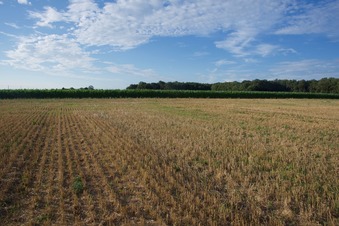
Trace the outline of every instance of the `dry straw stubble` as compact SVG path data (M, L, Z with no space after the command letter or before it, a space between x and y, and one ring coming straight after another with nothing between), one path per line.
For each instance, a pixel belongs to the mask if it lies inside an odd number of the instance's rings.
M8 225L25 224L81 224L85 225L110 224L180 225L261 224L278 225L285 224L325 224L338 225L339 206L338 193L339 105L337 100L310 100L162 99L93 99L71 100L2 100L0 107L0 187L0 219Z

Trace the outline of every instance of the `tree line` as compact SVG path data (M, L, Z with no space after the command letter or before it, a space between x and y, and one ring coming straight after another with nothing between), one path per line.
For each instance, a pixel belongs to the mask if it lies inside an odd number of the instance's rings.
M339 93L339 78L323 78L319 80L277 80L262 80L256 79L251 81L247 80L240 82L235 81L231 82L222 82L211 84L206 83L186 82L168 82L160 81L156 83L152 83L140 82L137 84L132 84L127 87L127 89L138 89L143 90L147 89L156 90L200 90L223 91L250 91L283 92L295 92L318 93Z

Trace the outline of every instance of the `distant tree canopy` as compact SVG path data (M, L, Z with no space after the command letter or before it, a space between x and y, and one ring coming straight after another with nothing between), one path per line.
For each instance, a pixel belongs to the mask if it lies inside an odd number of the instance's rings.
M94 86L92 85L91 85L87 87L81 87L78 89L83 90L94 90ZM63 87L62 90L68 90L68 89L68 88ZM69 90L74 90L74 88L72 87L70 88L69 88Z
M151 83L139 82L139 84L132 84L126 89L145 89L164 90L211 90L211 84L198 83L192 82L166 82L160 81L157 83Z
M295 92L327 93L339 93L339 78L323 78L319 80L261 80L257 79L251 81L247 80L240 82L235 81L233 82L225 82L210 84L205 83L187 82L166 82L160 81L157 83L153 83L139 82L139 84L132 84L126 88L129 89L142 89L165 90L202 90L225 91L254 91Z

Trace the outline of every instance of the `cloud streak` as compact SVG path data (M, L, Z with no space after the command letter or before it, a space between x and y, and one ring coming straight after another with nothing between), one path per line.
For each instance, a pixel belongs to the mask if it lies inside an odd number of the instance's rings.
M3 23L6 25L16 29L20 29L20 27L14 23Z

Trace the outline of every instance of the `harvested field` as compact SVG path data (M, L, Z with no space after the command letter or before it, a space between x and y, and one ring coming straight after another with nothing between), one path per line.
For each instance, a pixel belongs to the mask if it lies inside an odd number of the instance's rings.
M0 221L2 225L41 224L68 225L248 225L257 225L339 225L339 100L209 99L87 99L31 100L0 100Z

